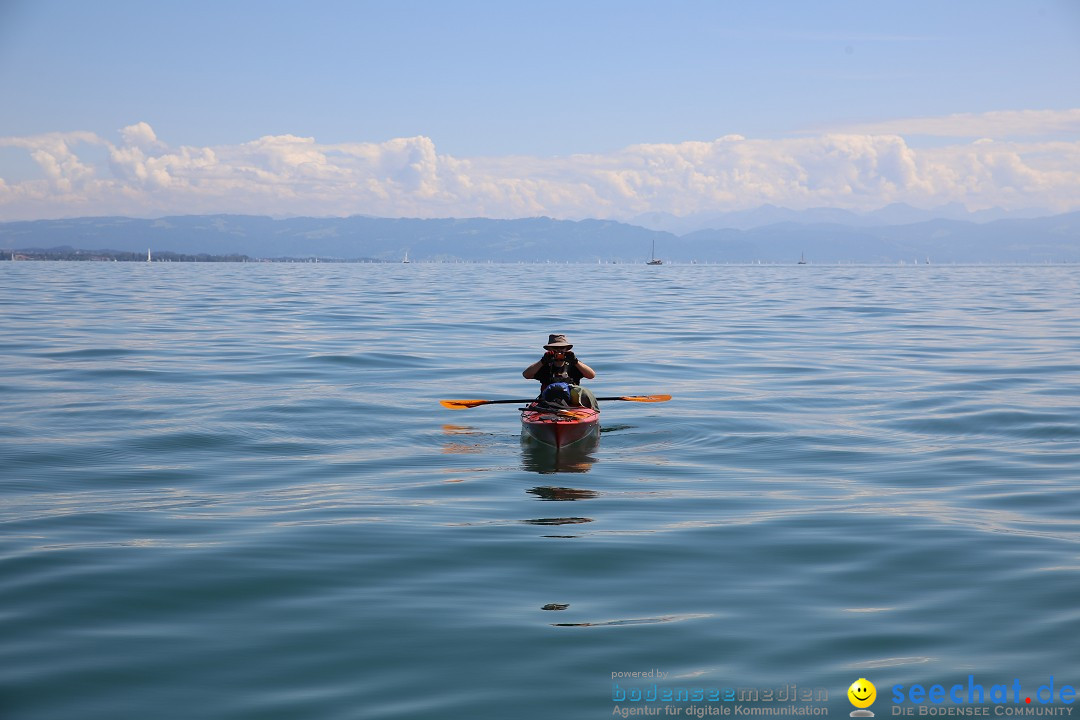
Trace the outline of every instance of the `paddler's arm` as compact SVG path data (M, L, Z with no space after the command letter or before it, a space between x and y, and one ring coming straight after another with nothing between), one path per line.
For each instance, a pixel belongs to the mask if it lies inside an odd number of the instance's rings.
M584 379L594 379L596 376L596 372L590 367L583 362L577 359L576 366L581 373Z
M565 356L569 362L576 366L581 373L584 379L593 379L597 376L594 370L579 359L577 357L572 351L568 351Z
M543 361L540 360L527 367L522 373L524 378L529 379L534 379L536 375L540 369L543 365Z
M549 359L550 353L545 353L545 355L539 360L527 367L522 373L524 378L529 379L534 379L536 375L544 365L545 361Z

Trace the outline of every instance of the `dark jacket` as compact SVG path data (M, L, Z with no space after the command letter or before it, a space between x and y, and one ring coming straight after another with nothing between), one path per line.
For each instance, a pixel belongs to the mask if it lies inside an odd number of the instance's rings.
M573 363L555 363L542 365L534 378L539 381L545 386L554 382L567 382L573 385L579 385L583 377L575 362Z

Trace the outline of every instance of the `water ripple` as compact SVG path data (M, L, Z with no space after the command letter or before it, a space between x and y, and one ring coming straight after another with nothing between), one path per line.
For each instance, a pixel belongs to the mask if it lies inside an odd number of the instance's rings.
M60 717L503 717L542 720L610 715L608 678L614 670L658 668L705 685L826 687L840 699L856 672L908 686L970 673L1032 685L1080 675L1069 638L1080 632L1080 492L1075 483L1080 460L1080 274L1075 267L738 267L0 263L5 336L0 351L0 520L5 540L0 550L0 686L6 714L30 720ZM580 357L598 370L597 395L671 393L670 403L604 403L601 439L577 452L550 453L521 443L515 404L446 412L439 398L528 398L537 388L520 375L552 331L568 333Z

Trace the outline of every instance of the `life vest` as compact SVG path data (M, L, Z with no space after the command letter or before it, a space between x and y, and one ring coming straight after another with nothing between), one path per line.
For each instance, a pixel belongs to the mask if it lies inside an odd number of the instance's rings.
M562 362L549 365L543 366L536 376L536 379L540 381L545 387L550 384L557 383L566 383L572 385L579 385L582 378L582 375L575 365L573 368L569 363Z

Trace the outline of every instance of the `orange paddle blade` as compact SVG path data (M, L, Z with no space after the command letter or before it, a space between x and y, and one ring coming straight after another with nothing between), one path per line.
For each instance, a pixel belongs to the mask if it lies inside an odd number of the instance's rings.
M441 400L440 403L443 407L453 410L462 410L472 408L484 404L486 401L480 400L463 399L465 400Z
M668 394L657 394L653 395L631 396L622 396L615 399L626 401L652 403L665 402L671 400L672 396ZM600 398L600 400L604 400L608 398Z

